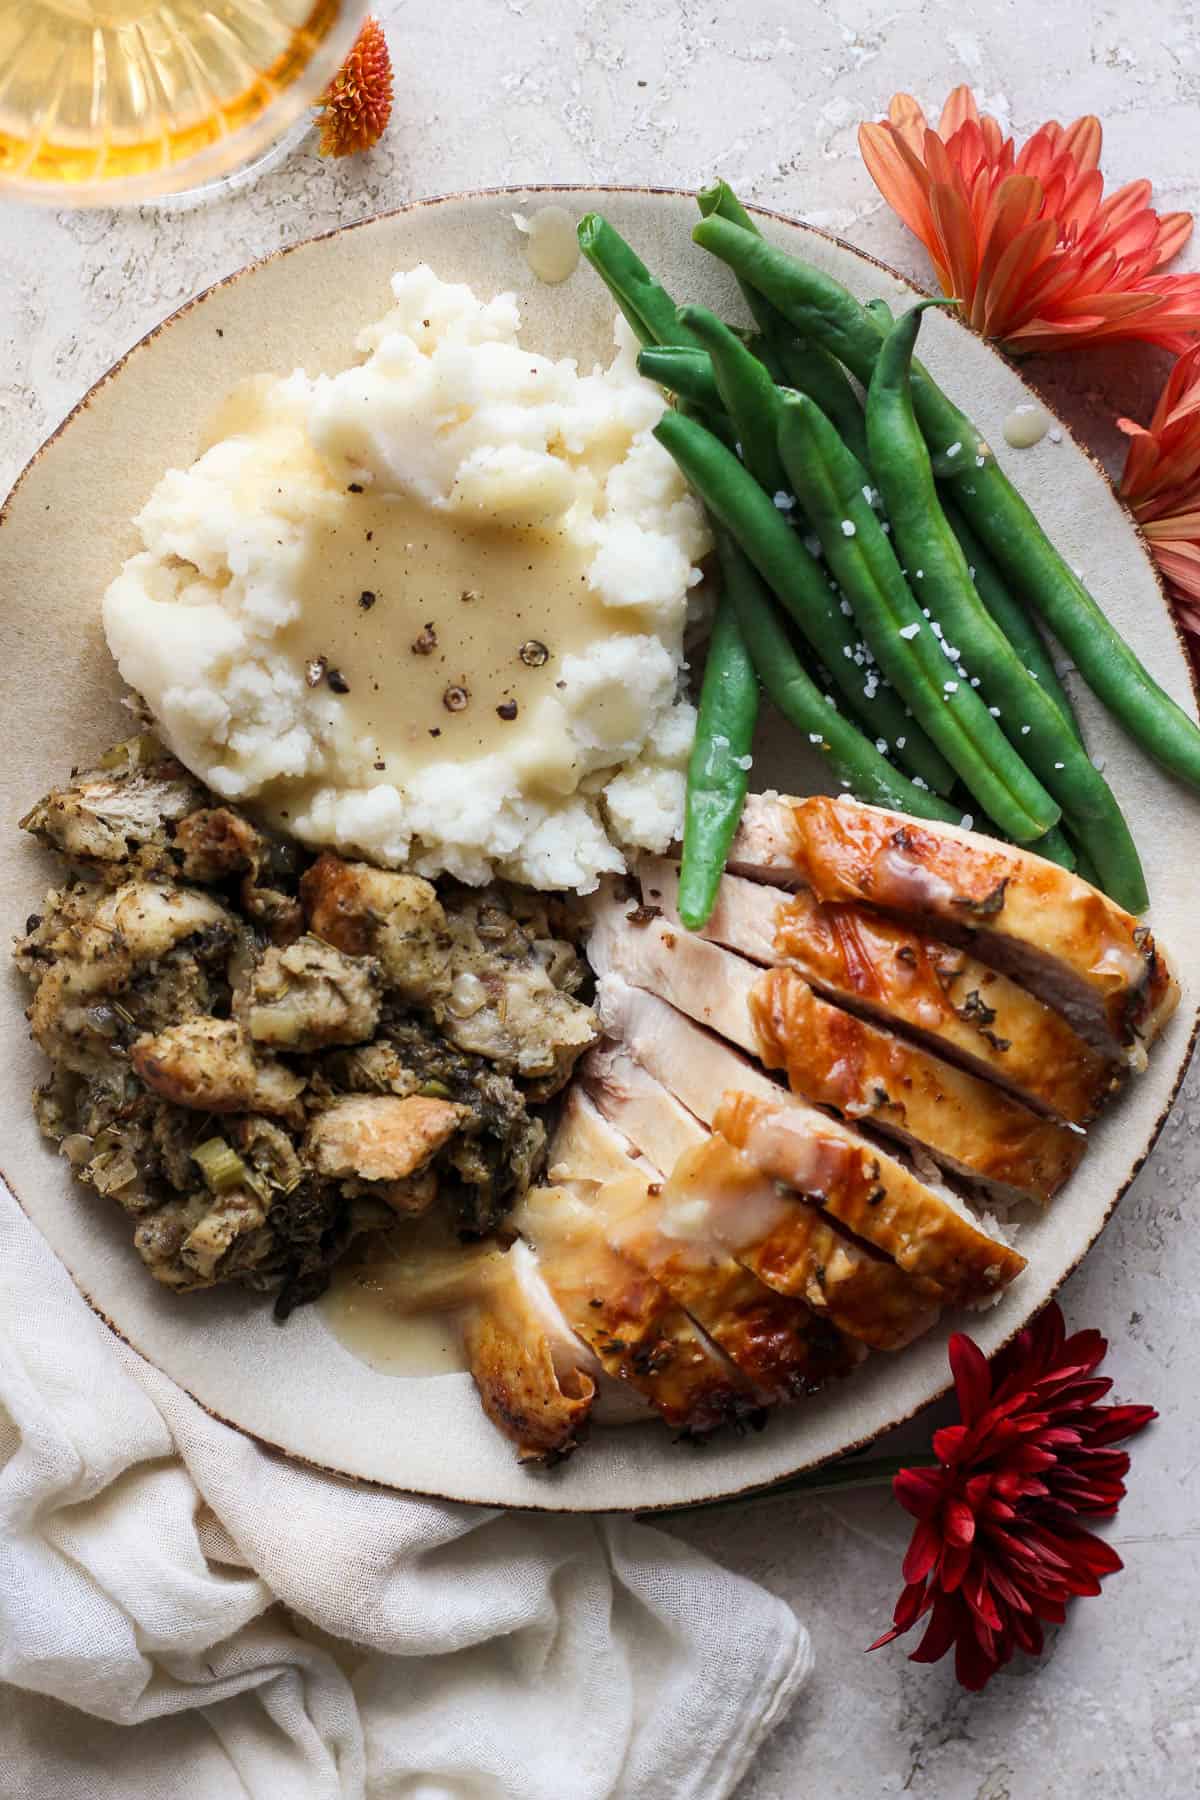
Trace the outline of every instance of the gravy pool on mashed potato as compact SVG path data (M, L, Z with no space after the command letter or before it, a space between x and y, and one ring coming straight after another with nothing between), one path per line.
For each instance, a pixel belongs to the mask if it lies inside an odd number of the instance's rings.
M111 584L104 601L104 629L123 676L148 702L171 749L222 797L258 805L304 841L479 884L497 873L540 887L592 889L602 873L621 869L625 846L663 851L678 832L695 713L681 692L683 629L708 538L702 513L651 432L663 408L660 393L636 373L634 343L620 320L613 364L588 374L518 346L518 305L508 293L485 302L422 265L393 279L394 311L359 336L366 360L333 376L256 377L232 395L197 462L164 475L137 521L144 545Z

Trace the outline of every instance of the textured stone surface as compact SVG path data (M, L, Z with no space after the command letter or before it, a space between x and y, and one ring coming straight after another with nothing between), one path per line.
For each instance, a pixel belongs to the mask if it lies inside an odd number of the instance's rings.
M434 8L383 3L397 69L397 117L385 143L368 161L321 165L308 141L254 185L210 207L69 215L0 207L0 492L79 395L137 337L195 291L268 250L430 192L555 180L690 185L723 173L748 197L809 218L922 278L924 255L884 207L856 155L855 127L903 87L937 105L952 84L966 79L1022 135L1046 117L1097 111L1106 123L1105 170L1112 184L1151 173L1162 207L1196 207L1200 39L1188 4L1014 6L1006 0L947 5L931 0L844 0L838 7L751 0L734 9L675 1L652 9L612 0L469 0ZM1080 1602L1040 1665L1014 1667L981 1698L962 1695L947 1668L909 1666L899 1646L865 1660L860 1650L888 1620L907 1523L885 1494L773 1501L713 1512L678 1527L687 1537L786 1596L811 1626L819 1671L804 1700L748 1777L739 1800L787 1800L809 1792L854 1800L905 1792L938 1800L1041 1800L1084 1793L1110 1800L1194 1795L1200 1738L1200 1677L1192 1621L1200 1596L1200 1438L1195 1383L1200 1255L1188 1215L1199 1166L1200 1082L1193 1073L1157 1150L1108 1231L1063 1295L1070 1321L1097 1324L1115 1339L1110 1368L1121 1396L1154 1402L1164 1417L1138 1447L1131 1493L1112 1534L1128 1564L1099 1601ZM1033 372L1049 396L1111 457L1115 411L1147 417L1164 359L1136 350L1043 365ZM899 1442L903 1449L925 1440L923 1426Z

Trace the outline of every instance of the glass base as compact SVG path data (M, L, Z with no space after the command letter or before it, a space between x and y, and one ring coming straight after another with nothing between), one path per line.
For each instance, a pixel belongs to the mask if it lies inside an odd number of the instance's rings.
M189 188L143 199L138 203L142 210L171 213L188 212L248 189L264 176L283 164L315 130L311 116L306 115L294 121L277 141L239 167Z

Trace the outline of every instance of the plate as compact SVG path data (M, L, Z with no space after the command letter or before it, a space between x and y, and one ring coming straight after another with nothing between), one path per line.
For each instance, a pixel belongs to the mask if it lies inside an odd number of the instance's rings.
M220 392L258 370L334 370L352 358L356 328L387 310L389 274L421 260L484 293L519 291L529 346L589 363L610 353L612 306L586 264L560 287L541 286L528 269L512 210L552 198L576 214L601 208L675 293L731 314L737 297L723 268L690 243L695 201L677 193L574 188L483 192L422 202L284 251L209 289L144 339L87 396L33 460L11 495L0 524L0 655L5 674L0 920L6 940L42 896L48 860L16 830L16 820L48 786L129 728L97 617L100 594L136 541L129 523L166 467L191 461ZM125 1215L70 1180L66 1165L36 1133L27 1098L43 1067L23 1021L24 987L5 971L0 1166L15 1194L102 1317L213 1413L289 1455L355 1478L464 1501L569 1511L677 1506L755 1488L865 1443L945 1390L947 1322L901 1355L876 1357L851 1380L771 1420L763 1434L683 1447L658 1425L596 1430L584 1450L556 1472L519 1470L510 1447L483 1418L467 1375L382 1376L350 1356L310 1307L278 1327L260 1297L224 1289L176 1299L151 1281L132 1250ZM1200 919L1194 897L1200 805L1138 752L1082 692L1084 728L1138 834L1152 897L1151 919L1182 978L1183 1001L1143 1076L1096 1129L1087 1161L1050 1209L1020 1239L1031 1264L1000 1305L970 1322L985 1351L993 1351L1045 1302L1086 1251L1153 1144L1186 1064L1197 1016ZM1185 706L1194 706L1187 664L1142 542L1101 473L1067 433L1001 459L1070 562L1078 566L1159 681ZM1011 365L941 312L925 319L921 354L996 445L1011 407L1031 397ZM904 300L911 291L899 277L837 240L777 216L760 216L766 234L830 271L860 296ZM779 732L758 753L757 784L802 788L804 765Z

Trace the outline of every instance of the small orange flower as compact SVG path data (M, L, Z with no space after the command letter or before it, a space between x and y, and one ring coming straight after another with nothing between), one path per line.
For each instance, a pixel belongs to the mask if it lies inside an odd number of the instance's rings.
M1200 274L1164 275L1155 272L1181 249L1193 229L1190 213L1156 214L1149 206L1150 182L1134 181L1104 199L1099 160L1103 133L1095 116L1082 117L1066 128L1054 120L1040 127L1018 154L994 118L980 113L970 88L961 85L950 94L936 130L929 127L917 101L903 93L892 98L887 122L861 125L858 140L868 169L884 197L927 247L944 292L957 298L970 325L1014 353L1059 349L1096 341L1139 338L1181 351L1200 329Z
M393 93L392 67L384 33L379 21L372 16L367 18L346 61L320 99L317 121L320 131L319 153L323 156L342 157L371 148L379 140L391 116Z
M1180 624L1200 638L1200 345L1196 345L1176 361L1147 430L1125 417L1117 421L1130 440L1119 490L1137 517L1161 573L1176 603Z

